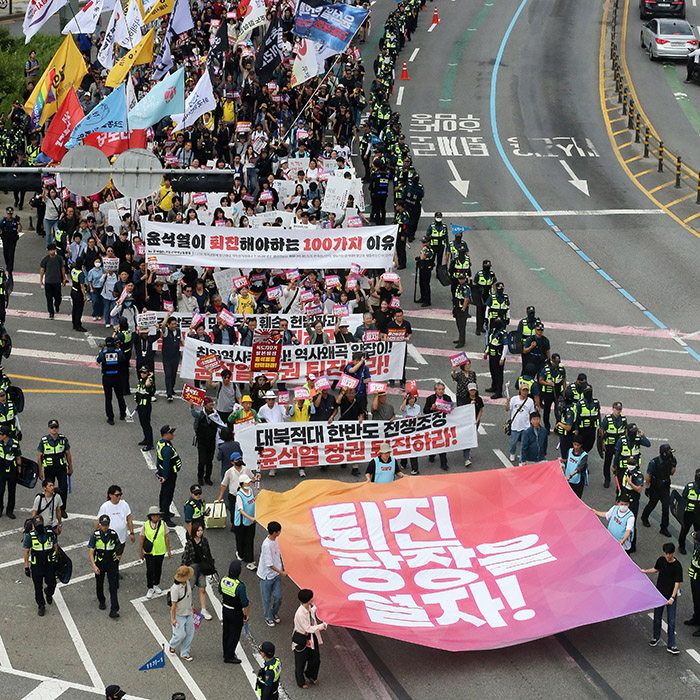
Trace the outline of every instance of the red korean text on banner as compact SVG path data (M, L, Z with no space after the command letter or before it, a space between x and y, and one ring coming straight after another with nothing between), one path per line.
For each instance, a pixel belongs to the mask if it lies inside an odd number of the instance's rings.
M380 339L380 332L377 330L368 330L363 333L363 342L378 342Z
M255 373L258 372L269 372L276 373L279 369L281 359L282 347L282 343L271 343L253 343L252 348L251 371Z
M391 342L404 342L406 338L406 328L393 329L389 328L387 331L387 340Z
M183 385L182 399L187 402L191 402L197 406L201 406L206 395L206 391L187 384Z
M102 132L89 134L84 139L84 144L96 147L109 157L119 154L129 149L136 148L146 148L147 142L146 129L138 129L127 132Z
M203 369L208 372L212 372L217 370L221 367L221 362L215 353L212 353L198 358L196 362L197 366Z

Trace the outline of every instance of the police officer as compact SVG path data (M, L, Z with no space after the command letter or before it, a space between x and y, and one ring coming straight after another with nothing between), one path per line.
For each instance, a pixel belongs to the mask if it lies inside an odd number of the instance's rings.
M683 623L688 626L700 626L700 538L696 529L692 535L694 541L694 545L691 562L689 569L689 575L693 604L693 615ZM694 637L700 637L700 628L691 634Z
M523 366L530 364L535 365L538 373L543 368L545 363L550 357L550 343L548 339L544 334L544 324L540 321L536 322L534 335L530 335L523 344L523 349L522 356Z
M7 275L4 267L0 267L0 323L5 323L6 317L6 310L9 292L8 281Z
M559 437L561 460L564 465L568 458L568 453L572 445L573 429L576 422L576 412L578 403L574 398L571 388L568 386L564 392L564 405L560 419L556 423L554 431Z
M263 666L258 673L256 684L256 693L260 700L278 700L279 696L278 690L281 671L281 662L279 658L275 656L275 646L272 642L266 641L261 644L259 648L263 661Z
M204 515L206 504L203 499L202 492L202 488L200 484L193 484L190 488L190 496L184 505L184 516L186 528L188 535L192 536L193 521L199 521L204 522Z
M34 519L34 528L24 537L24 557L25 575L33 580L35 595L35 600L38 606L38 616L44 616L46 602L52 605L53 597L56 586L56 568L58 548L56 535L51 528L45 528L43 516L37 515Z
M0 424L7 426L10 430L10 434L13 438L20 439L19 432L17 426L17 413L15 405L11 398L8 395L5 389L0 388Z
M124 355L124 362L119 368L119 373L122 383L122 391L123 395L130 395L129 376L130 362L132 354L133 344L133 333L129 326L128 319L123 316L119 318L119 329L115 335L118 347ZM128 296L125 303L133 303L132 301L128 301ZM140 380L140 371L138 377Z
M644 477L639 467L639 455L630 455L628 459L624 477L618 481L619 485L618 498L625 498L629 500L631 510L635 516L634 527L634 533L631 546L629 552L636 551L638 513L639 509L639 504L645 481Z
M408 213L407 239L409 243L414 241L417 228L419 221L422 208L422 202L424 195L424 189L417 174L414 170L409 177L407 182L402 191L402 197L405 209Z
M661 500L662 508L662 513L660 533L668 538L672 536L668 529L669 519L671 476L675 473L677 461L673 455L674 451L668 443L663 443L659 449L659 456L650 460L647 469L645 487L649 500L641 516L642 523L646 527L651 527L648 518L658 503Z
M521 345L523 349L529 345L529 338L535 335L535 327L540 320L536 315L536 310L534 306L528 306L526 310L526 317L520 320L517 329L517 335L520 339ZM524 368L527 362L527 358L525 354L522 355L522 367Z
M472 298L477 308L476 323L476 335L480 335L482 331L487 332L484 324L485 318L486 302L490 298L492 287L497 280L495 275L491 270L491 260L484 260L482 263L482 268L476 275L473 280L473 291Z
M493 393L492 399L502 398L503 393L504 367L505 360L508 350L506 341L507 335L503 322L499 320L496 320L487 334L485 351L483 355L483 359L489 358L489 369L491 377L491 387L485 390Z
M431 295L430 282L432 273L435 263L435 257L434 250L430 247L428 237L422 237L422 248L419 255L415 258L418 276L420 293L420 297L418 301L423 307L427 307L431 306Z
M584 451L590 454L591 450L595 444L597 432L600 421L600 405L598 400L593 397L593 391L590 385L584 389L582 399L578 402L577 411L577 418L575 426L575 432L582 438Z
M636 424L632 423L627 426L626 433L620 437L616 445L612 471L615 475L618 486L618 491L624 478L630 456L640 457L641 453L641 446L650 447L650 442Z
M240 560L232 560L229 566L228 575L220 579L219 590L222 596L223 652L224 663L240 664L242 660L235 654L243 626L249 620L249 603L245 584L240 580L241 564Z
M70 273L71 285L72 319L73 329L79 332L87 332L87 329L82 326L82 318L86 297L86 293L85 289L86 281L85 274L80 263L74 263Z
M471 291L466 276L466 270L460 269L457 276L457 285L453 293L453 316L455 320L458 332L458 338L454 343L457 348L464 348L466 340L466 323L468 315L468 306L471 299Z
M560 361L561 359L559 353L554 353L545 363L539 373L540 404L543 416L544 426L548 433L551 432L550 416L552 405L556 405L557 400L563 391L566 385L566 377L565 370L561 365ZM558 414L555 408L555 419Z
M394 481L394 476L403 477L404 475L398 468L398 464L391 454L391 448L388 443L382 443L379 448L379 454L368 463L365 474L366 482L383 483L390 483Z
M679 552L686 555L685 542L687 534L692 527L697 532L700 528L700 468L695 471L694 481L688 482L684 488L681 497L685 505L683 517L683 521L679 536ZM697 549L700 544L696 538L695 548ZM698 610L700 613L700 606Z
M134 396L136 404L136 408L139 421L144 437L138 444L142 446L142 451L147 452L153 450L154 445L153 434L153 430L151 425L152 399L155 392L155 387L153 383L153 373L146 367L141 367L139 371L139 379Z
M160 484L159 507L167 526L174 528L173 515L170 510L175 489L178 473L182 465L180 457L172 444L173 436L176 428L169 425L163 425L160 431L161 437L156 447L157 456L156 471L156 476Z
M7 517L13 520L17 518L14 513L15 503L16 485L21 473L21 451L18 442L11 437L11 429L6 425L0 425L0 516L3 512L5 488L7 487L8 494L7 507L6 511Z
M442 212L437 211L434 216L434 220L429 225L426 232L426 236L429 240L430 245L433 249L435 254L435 264L439 266L443 264L443 253L445 253L444 264L447 264L447 254L445 250L448 245L448 231L447 226L443 221Z
M67 518L68 477L73 475L73 468L70 444L66 436L59 432L59 421L51 418L48 422L49 434L42 437L39 443L37 460L39 472L38 477L40 481L45 479L53 482L57 481L63 504L61 510L62 518Z
M122 690L120 686L115 684L111 684L105 688L105 700L122 700L126 694L124 690ZM173 699L175 697L173 694Z
M386 202L388 195L390 178L387 172L386 165L382 159L377 166L377 171L372 174L369 187L371 206L370 221L377 225L385 225L386 219Z
M101 366L102 374L102 381L105 400L105 410L108 424L114 425L114 413L112 403L112 392L116 397L120 415L120 420L126 420L126 407L123 395L123 384L119 372L120 368L125 362L124 353L116 346L116 337L106 337L104 345L95 361Z
M583 392L587 385L588 387L587 376L585 373L579 373L575 382L570 384L568 388L572 389L573 396L575 401L580 401L583 397Z
M493 290L486 303L486 319L489 324L496 318L500 319L508 323L509 319L509 314L510 304L509 297L504 290L504 283L498 281L493 285Z
M451 282L451 290L453 295L459 282L459 274L464 271L465 278L468 280L470 276L470 260L466 244L462 243L452 252L452 246L450 249L450 262L448 270ZM471 291L469 296L471 297Z
M12 280L16 247L22 228L19 217L15 215L13 207L6 207L6 215L0 222L0 238L2 241L5 266L9 279Z
M372 146L372 136L370 128L369 119L364 124L362 133L359 140L359 152L364 168L363 182L369 183L370 179L370 161Z
M409 219L408 214L405 209L403 200L397 200L395 203L395 208L394 223L398 226L397 233L396 251L397 259L397 269L406 269L406 248L408 233L408 223Z
M110 598L109 618L119 618L118 585L118 564L120 557L117 553L120 543L118 534L110 528L110 517L104 513L99 519L99 528L94 531L89 540L88 545L90 561L95 574L96 590L100 610L106 610L106 604L104 592L104 579L107 575Z
M618 440L626 433L627 425L627 420L622 411L623 407L621 401L615 401L612 406L612 413L606 415L602 420L599 427L600 436L603 444L604 454L603 472L604 476L604 488L609 488L611 477L610 468L613 461Z

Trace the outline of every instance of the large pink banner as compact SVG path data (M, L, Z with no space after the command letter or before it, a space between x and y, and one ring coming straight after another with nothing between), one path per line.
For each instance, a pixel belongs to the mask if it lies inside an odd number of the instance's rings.
M262 492L258 498L256 518L262 523L277 519L284 527L279 541L288 573L299 586L314 589L320 618L330 623L450 651L489 649L518 644L572 628L638 612L664 604L664 599L598 519L575 495L563 478L558 461L534 465L464 474L408 477L389 484L351 484L325 480L306 481L287 493Z

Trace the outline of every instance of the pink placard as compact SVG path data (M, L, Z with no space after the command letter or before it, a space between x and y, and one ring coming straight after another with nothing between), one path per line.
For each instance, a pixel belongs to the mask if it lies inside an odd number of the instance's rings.
M325 284L326 288L337 288L340 283L338 275L327 275L325 278Z
M450 413L453 408L452 402L445 400L437 398L433 404L433 408L438 411L445 413Z
M393 309L397 309L401 308L401 302L400 298L396 296L392 296L390 301L389 303L389 307Z
M302 386L300 387L294 387L294 397L295 401L301 400L305 400L310 398L310 393L307 387Z
M386 392L387 388L387 384L382 382L371 382L371 380L368 384L368 393L370 394Z
M218 318L224 321L225 325L232 326L236 323L236 316L226 309L222 308L218 315Z
M338 304L333 304L333 315L340 317L348 316L350 312L349 311L348 305Z
M380 339L380 332L377 330L368 330L363 333L363 342L378 342Z
M330 381L328 377L324 375L324 376L319 377L314 380L314 387L317 391L321 391L323 389L330 389L331 385Z
M352 389L356 388L359 383L359 379L355 378L348 374L342 373L339 380L338 384L341 388Z
M469 360L467 353L463 351L457 354L449 357L450 361L452 367L457 367L462 365L468 362Z
M234 289L241 289L249 286L249 280L247 276L242 276L233 278L232 282Z

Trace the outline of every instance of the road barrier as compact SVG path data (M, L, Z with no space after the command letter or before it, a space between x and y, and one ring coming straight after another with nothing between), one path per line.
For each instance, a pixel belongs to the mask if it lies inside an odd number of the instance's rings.
M626 76L617 43L618 33L618 13L619 0L613 0L610 16L610 59L612 67L613 81L617 96L617 103L620 107L622 117L626 117L627 129L634 132L634 143L641 143L643 129L644 158L656 157L658 164L658 173L666 170L675 176L675 188L686 186L697 192L697 204L700 205L700 171L686 163L680 154L675 154L665 147L663 141L655 136L650 124L646 123L634 99L634 94ZM625 28L621 27L619 32L624 32Z

